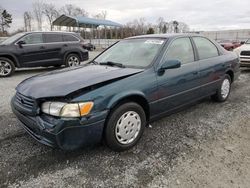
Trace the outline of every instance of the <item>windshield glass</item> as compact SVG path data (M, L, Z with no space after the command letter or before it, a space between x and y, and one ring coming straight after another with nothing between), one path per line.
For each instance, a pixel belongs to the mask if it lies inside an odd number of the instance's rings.
M19 33L17 34L16 34L8 38L1 43L2 44L6 45L10 44L14 42L19 38L24 35L23 33Z
M244 43L249 44L250 44L250 39L249 39Z
M106 51L94 60L95 62L100 63L112 62L121 64L126 67L135 67L144 68L150 65L154 58L157 54L159 50L162 46L165 41L165 39L153 38L145 38L143 39L131 39L123 40L119 42Z

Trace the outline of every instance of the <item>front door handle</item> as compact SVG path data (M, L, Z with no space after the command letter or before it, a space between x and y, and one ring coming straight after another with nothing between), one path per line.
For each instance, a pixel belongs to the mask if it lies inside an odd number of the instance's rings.
M45 47L43 46L41 46L40 49L45 49Z

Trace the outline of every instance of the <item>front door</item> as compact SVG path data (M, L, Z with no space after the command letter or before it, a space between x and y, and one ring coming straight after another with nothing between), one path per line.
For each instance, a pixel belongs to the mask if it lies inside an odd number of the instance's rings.
M40 33L32 33L34 34L29 34L20 39L19 41L21 41L24 43L20 46L17 46L19 53L19 59L21 64L26 67L39 66L47 58L46 53L46 49L44 45L43 35Z
M191 41L189 37L181 37L174 40L169 46L158 68L159 69L161 65L169 60L179 60L181 63L181 67L172 69L168 69L162 74L157 73L158 89L158 100L156 103L156 110L158 114L164 113L186 104L200 97L199 90L199 84L200 86L198 69L200 64L196 61L195 62L195 57L193 47Z

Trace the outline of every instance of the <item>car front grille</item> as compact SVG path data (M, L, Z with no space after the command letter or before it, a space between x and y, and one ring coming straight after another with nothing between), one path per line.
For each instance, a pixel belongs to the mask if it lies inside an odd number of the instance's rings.
M15 96L15 102L18 107L19 111L20 111L25 114L34 115L35 113L36 108L36 104L35 100L30 97L28 97L24 95L20 94L22 93L17 92Z
M246 56L250 56L250 51L241 51L241 54L239 55Z

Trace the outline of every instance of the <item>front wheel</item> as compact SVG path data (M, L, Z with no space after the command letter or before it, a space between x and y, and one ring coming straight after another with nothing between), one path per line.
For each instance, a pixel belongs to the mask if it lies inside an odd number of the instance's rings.
M78 55L76 54L69 54L66 59L65 65L68 67L74 67L80 65L81 61L80 63L80 59Z
M127 150L133 147L140 139L143 133L146 123L146 116L144 111L142 107L136 103L132 102L128 102L119 106L111 112L111 113L107 121L105 131L105 140L108 147L115 151L122 151Z
M14 63L9 59L8 58L0 57L0 77L7 77L14 73L15 69Z
M230 94L231 88L231 78L230 76L226 74L221 84L219 89L217 90L216 94L212 96L213 99L218 102L223 102L227 100Z

